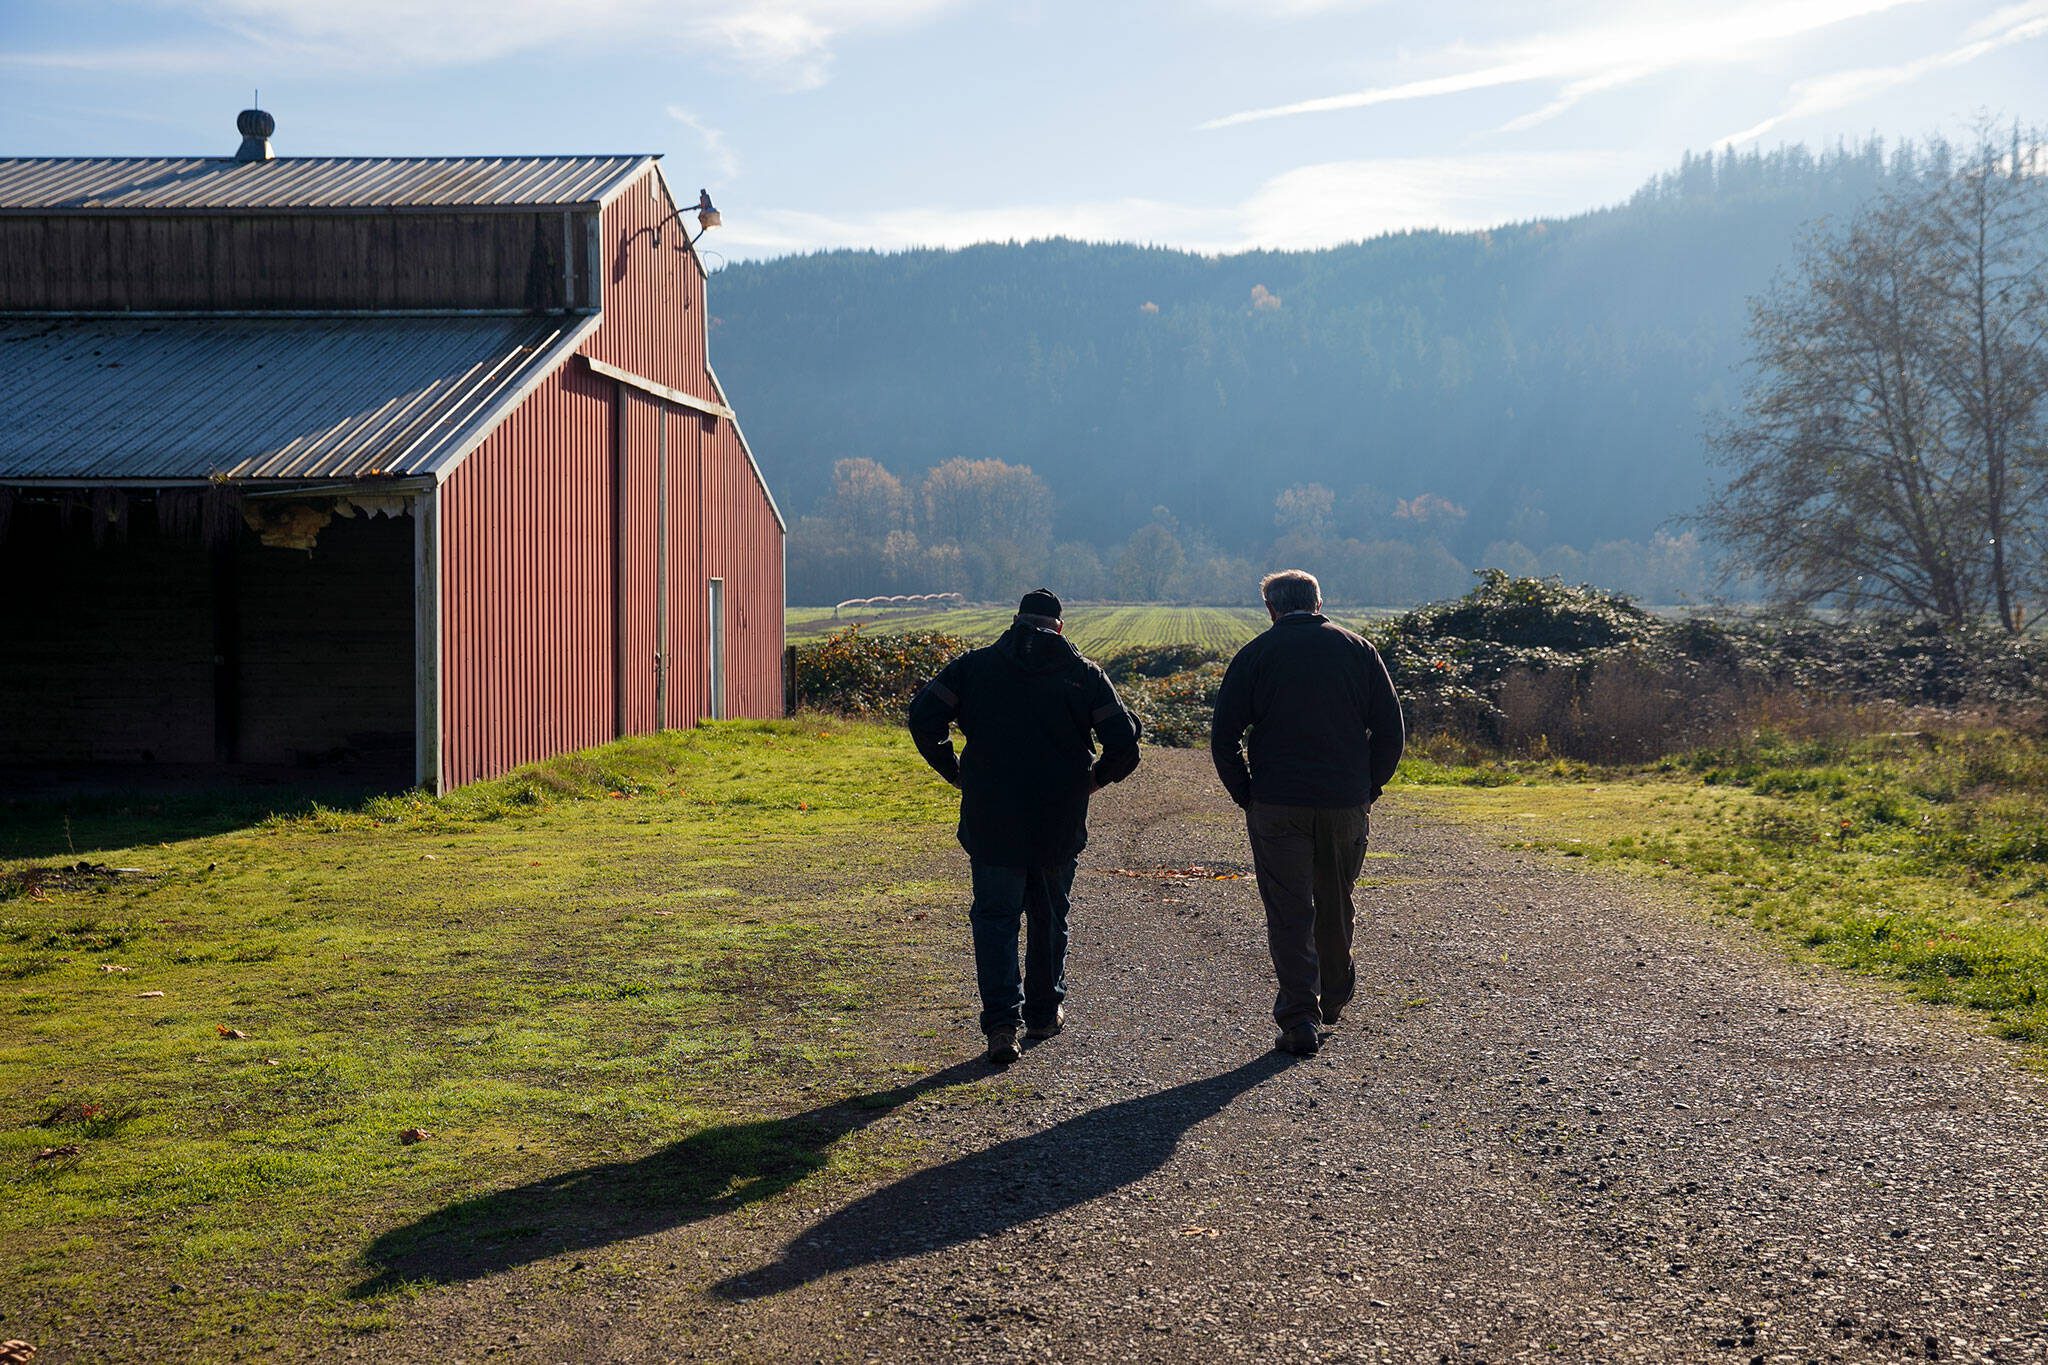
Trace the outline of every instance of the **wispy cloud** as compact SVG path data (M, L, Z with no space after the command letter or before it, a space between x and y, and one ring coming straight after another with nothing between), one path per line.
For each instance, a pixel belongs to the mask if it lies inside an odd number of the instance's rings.
M1791 88L1792 98L1783 109L1751 126L1721 139L1716 146L1732 146L1754 141L1789 121L1846 107L1890 90L1916 81L1936 71L1961 66L2015 43L2048 36L2048 0L2034 0L1999 10L1971 28L1967 41L1951 49L1895 65L1850 69L1796 82Z
M840 246L893 250L921 246L960 247L984 242L1068 237L1085 240L1160 243L1206 252L1320 247L1406 229L1471 229L1540 216L1566 214L1623 197L1650 169L1609 153L1558 152L1431 158L1387 158L1321 163L1297 168L1266 180L1236 206L1195 205L1143 198L971 208L917 207L848 216L762 209L729 216L718 247L735 256L766 256Z
M0 50L0 67L83 72L118 71L122 72L177 73L217 69L223 65L223 56L217 48L178 46L130 46L87 49Z
M737 155L728 143L725 131L708 126L699 116L684 108L673 104L666 106L668 116L697 134L704 157L716 181L729 182L740 174L740 164Z
M442 0L427 6L412 0L166 0L167 7L183 10L233 34L238 43L178 48L69 49L0 53L0 65L151 72L199 69L241 70L258 60L273 70L356 70L375 66L426 69L485 64L514 54L572 47L600 50L662 44L681 51L713 53L777 84L806 89L827 81L836 41L858 30L910 23L930 16L962 0L601 0Z
M1465 68L1447 74L1224 115L1200 125L1207 130L1281 118L1348 110L1533 82L1563 82L1551 101L1509 123L1519 129L1550 118L1590 95L1683 67L1724 62L1750 56L1794 38L1923 0L1781 0L1777 3L1754 3L1716 12L1704 5L1696 15L1657 23L1629 23L1536 37L1516 44L1455 55L1467 58Z

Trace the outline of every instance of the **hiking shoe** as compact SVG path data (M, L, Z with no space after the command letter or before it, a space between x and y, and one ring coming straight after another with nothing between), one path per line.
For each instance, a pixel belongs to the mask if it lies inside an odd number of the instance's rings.
M1320 1032L1314 1021L1305 1021L1280 1033L1276 1043L1276 1049L1296 1056L1311 1057L1318 1053L1322 1040Z
M1027 1027L1024 1032L1024 1038L1028 1040L1040 1041L1052 1038L1063 1031L1064 1021L1064 1010L1062 1005L1056 1009L1055 1017L1048 1022Z
M987 1061L999 1066L1005 1066L1018 1060L1017 1030L1013 1027L1002 1027L989 1030L987 1034Z

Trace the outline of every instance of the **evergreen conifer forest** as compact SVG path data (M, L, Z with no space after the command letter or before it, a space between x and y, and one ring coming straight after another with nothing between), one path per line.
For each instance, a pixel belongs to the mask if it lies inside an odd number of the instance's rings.
M1689 156L1618 207L1480 232L1407 232L1325 250L1208 256L1161 248L1054 240L896 253L837 251L727 266L712 281L713 352L793 525L789 600L816 604L862 593L955 590L992 601L1042 577L1073 597L1242 602L1258 570L1282 560L1317 565L1333 600L1396 607L1462 593L1479 567L1591 581L1669 604L1753 589L1717 578L1714 546L1687 522L1713 489L1709 440L1742 398L1750 301L1792 265L1815 234L1836 228L1887 187L1948 172L1950 147L1871 143ZM960 524L955 493L979 474L984 524Z

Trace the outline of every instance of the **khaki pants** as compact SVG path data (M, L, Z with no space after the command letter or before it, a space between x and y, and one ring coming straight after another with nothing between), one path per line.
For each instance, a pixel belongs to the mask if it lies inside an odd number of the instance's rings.
M1254 802L1246 815L1259 892L1265 908L1270 950L1279 984L1273 1016L1282 1031L1344 1008L1355 991L1355 970L1351 953L1354 917L1353 890L1363 864L1368 832L1367 806L1328 808L1285 806Z

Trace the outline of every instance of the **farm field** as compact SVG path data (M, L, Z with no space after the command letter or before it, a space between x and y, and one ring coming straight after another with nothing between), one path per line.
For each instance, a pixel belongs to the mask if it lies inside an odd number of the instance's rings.
M1066 633L1084 653L1100 654L1127 647L1179 644L1201 645L1222 651L1233 650L1266 628L1266 613L1257 607L1139 605L1080 605L1069 608ZM881 613L862 617L850 612L835 622L830 608L789 608L787 614L787 635L793 640L814 639L856 623L876 632L937 631L958 635L978 644L992 641L1007 627L1015 611L1006 607L977 607L913 613ZM1339 611L1339 619L1354 625L1380 613L1369 611Z

